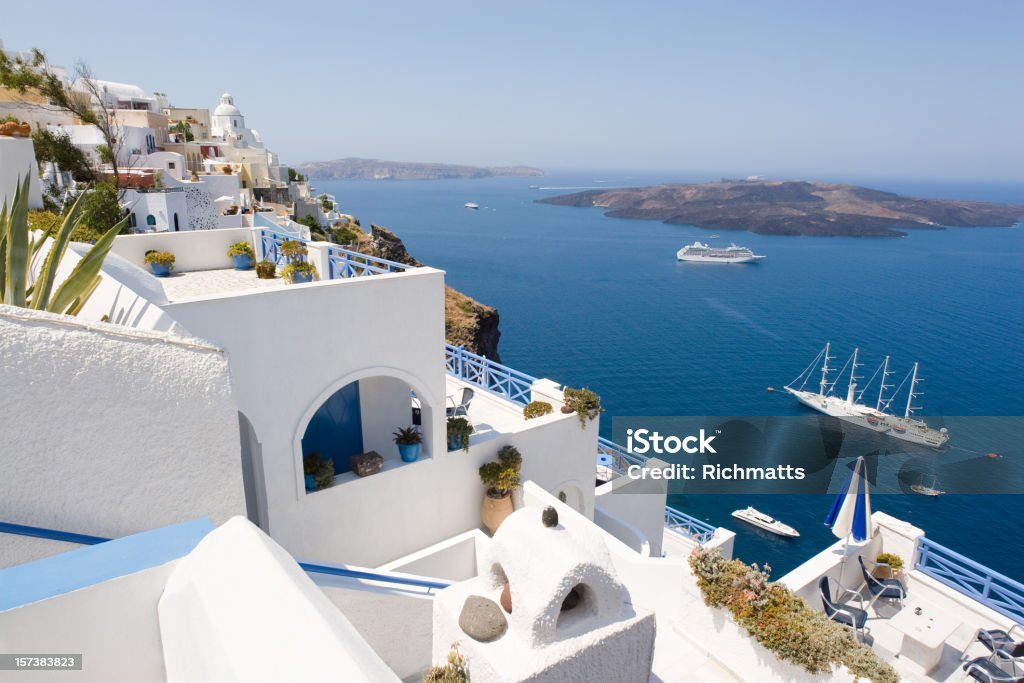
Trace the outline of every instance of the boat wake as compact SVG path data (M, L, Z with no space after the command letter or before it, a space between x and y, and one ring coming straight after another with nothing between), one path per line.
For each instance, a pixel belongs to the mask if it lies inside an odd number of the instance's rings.
M741 312L715 298L704 299L710 307L718 311L726 316L742 323L752 330L769 338L781 341L784 339L781 336L764 327Z

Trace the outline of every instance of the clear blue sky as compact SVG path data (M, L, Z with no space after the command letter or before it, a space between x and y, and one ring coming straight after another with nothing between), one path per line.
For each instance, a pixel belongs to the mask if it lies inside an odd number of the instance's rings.
M221 92L232 91L247 120L288 163L351 156L480 164L526 164L549 168L648 169L778 175L1024 180L1024 3L1016 0L804 2L773 0L633 3L532 1L498 2L198 2L176 0L167 4L67 3L55 14L32 2L6 3L0 36L10 50L41 46L56 64L86 60L98 76L169 93L173 105L214 107Z

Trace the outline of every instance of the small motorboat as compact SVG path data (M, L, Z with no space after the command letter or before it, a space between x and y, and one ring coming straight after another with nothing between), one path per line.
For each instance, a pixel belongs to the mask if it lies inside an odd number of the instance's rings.
M768 515L761 512L752 507L734 511L731 516L775 534L786 537L793 538L800 536L799 532L792 527L781 522Z
M479 209L480 207L478 203L472 202L468 202L464 204L464 207L470 209Z

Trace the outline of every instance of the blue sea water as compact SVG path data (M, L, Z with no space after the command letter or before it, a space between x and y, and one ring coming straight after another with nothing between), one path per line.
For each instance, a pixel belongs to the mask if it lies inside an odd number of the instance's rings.
M611 415L796 415L806 411L781 391L767 392L792 380L830 339L841 362L855 345L861 348L869 374L887 352L898 370L922 362L924 415L1024 415L1024 230L999 228L914 231L900 239L777 237L721 231L717 244L740 243L769 258L753 266L703 266L676 262L675 253L684 243L708 239L711 232L694 227L604 217L600 210L538 205L534 199L583 189L714 179L695 175L566 172L535 178L403 182L321 181L313 185L336 196L345 211L395 230L418 259L447 271L448 283L501 311L501 360L523 372L598 391L607 410L601 432L610 437ZM736 554L747 561L769 562L777 577L835 540L822 522L831 500L825 495L754 496L738 494L673 496L669 503L690 514L737 531ZM874 496L873 507L920 525L931 538L1020 581L1024 580L1019 558L1024 554L1024 481L1017 495ZM845 179L879 189L923 196L1024 203L1024 186ZM799 540L781 539L731 519L730 511L751 504L801 530ZM974 435L973 447L989 451L984 436ZM476 212L462 207L469 200L482 205Z

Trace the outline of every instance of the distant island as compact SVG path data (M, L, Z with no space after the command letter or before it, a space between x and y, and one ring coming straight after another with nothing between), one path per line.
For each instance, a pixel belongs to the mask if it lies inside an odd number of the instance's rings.
M331 161L309 162L296 167L297 171L313 179L352 180L415 180L468 179L498 177L532 177L541 176L545 173L540 169L525 166L489 167L433 163L401 162L359 158L344 158Z
M904 236L906 228L939 229L946 227L1010 227L1024 218L1024 206L973 201L908 198L892 193L851 185L796 181L726 180L702 184L672 184L635 188L593 190L541 199L537 202L564 206L605 208L610 217L656 220L674 224L686 224L714 230L744 230L760 234L783 235L888 237Z

